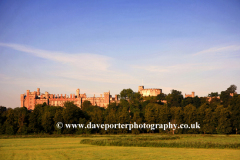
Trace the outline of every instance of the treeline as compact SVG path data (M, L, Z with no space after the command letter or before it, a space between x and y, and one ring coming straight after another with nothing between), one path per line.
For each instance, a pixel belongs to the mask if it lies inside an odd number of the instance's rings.
M200 124L201 129L176 129L175 134L183 133L220 134L237 134L237 129L240 130L240 95L234 94L230 96L236 89L236 85L231 85L227 90L220 93L210 93L208 97L204 97L184 98L180 91L174 90L173 89L169 95L160 94L156 97L142 97L139 93L135 93L130 89L125 89L121 91L120 96L121 98L119 103L110 103L106 109L98 106L93 106L89 101L85 101L81 109L71 102L66 102L64 107L47 106L45 102L43 105L36 105L34 110L30 111L24 107L12 109L10 108L5 110L4 107L0 107L0 134L6 134L10 135L19 134L38 134L42 133L53 134L81 134L100 133L98 134L132 133L136 134L141 133L165 133L172 132L172 130L168 130L158 129L154 130L146 129L133 129L130 131L127 129L109 129L106 131L103 129L67 129L65 128L59 129L55 126L57 122L62 122L65 124L87 124L90 122L96 124L129 124L135 122L138 124L148 123L146 124L165 124L169 122L176 124L193 124L197 122ZM168 103L163 103L165 99ZM210 97L212 101L208 101Z

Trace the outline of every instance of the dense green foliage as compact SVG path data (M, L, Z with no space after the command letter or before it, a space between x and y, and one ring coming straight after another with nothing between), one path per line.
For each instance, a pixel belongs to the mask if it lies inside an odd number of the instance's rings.
M106 109L98 106L94 106L88 101L84 101L82 108L77 107L73 102L66 102L63 107L59 107L49 106L45 103L41 105L36 105L34 111L29 111L26 107L5 110L0 107L0 134L5 134L9 135L20 134L44 133L51 134L83 134L98 133L102 134L129 133L137 134L142 133L173 133L177 134L182 133L199 133L214 134L218 133L223 134L235 134L240 128L240 95L234 94L234 96L230 96L230 93L234 93L237 86L231 85L226 91L222 91L218 99L218 93L213 92L208 96L213 100L209 101L207 97L184 98L180 91L172 90L169 95L161 94L155 97L142 97L139 93L135 93L130 89L125 89L121 91L120 96L121 98L119 103L110 103ZM133 129L129 132L128 128L120 129L109 129L106 131L103 129L87 129L83 128L73 129L74 128L69 129L63 128L59 130L56 126L57 122L63 122L63 124L83 124L87 125L90 121L93 124L129 124L135 122L138 124L148 123L146 124L165 124L169 122L173 124L195 124L197 121L200 125L200 129L184 129L168 130L158 129L154 130L146 129ZM162 103L165 99L168 103Z

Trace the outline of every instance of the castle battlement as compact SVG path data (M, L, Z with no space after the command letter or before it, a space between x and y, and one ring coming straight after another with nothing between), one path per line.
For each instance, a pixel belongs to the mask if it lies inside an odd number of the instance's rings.
M46 103L47 105L56 106L61 106L63 107L65 102L69 101L73 101L76 106L81 107L82 103L85 101L90 101L92 105L96 105L101 107L105 107L105 108L109 105L110 101L110 96L111 98L110 92L104 92L104 96L98 97L88 97L87 98L86 93L82 94L80 94L80 89L77 89L76 91L76 95L74 94L70 94L70 96L67 95L63 96L63 94L59 95L60 94L51 94L47 92L43 93L40 93L40 88L37 88L37 91L31 92L28 90L27 89L26 94L21 94L20 97L21 103L21 107L25 106L26 107L30 110L33 110L35 106L35 105L40 104Z
M185 98L189 97L193 97L191 98L195 97L195 92L192 92L192 94L185 94Z
M144 96L156 96L161 93L162 93L162 89L156 88L154 88L144 89L144 86L139 86L138 88L138 92Z
M50 94L50 93L46 91L45 93L40 93L40 88L37 88L37 91L31 92L27 89L26 94L22 94L20 95L21 107L25 106L26 107L30 110L34 110L35 105L40 104L46 103L47 105L56 106L61 106L63 107L65 102L69 101L73 101L75 105L76 105L81 108L82 105L84 101L90 101L92 105L95 105L106 108L109 104L111 102L119 102L118 95L116 94L113 98L111 94L110 96L110 91L100 94L100 97L95 97L95 93L93 97L87 97L86 93L80 94L80 89L76 89L76 94L65 95L61 94L62 95L56 94ZM144 89L144 86L139 86L138 88L138 92L144 96L156 96L161 93L162 93L162 89L156 88Z

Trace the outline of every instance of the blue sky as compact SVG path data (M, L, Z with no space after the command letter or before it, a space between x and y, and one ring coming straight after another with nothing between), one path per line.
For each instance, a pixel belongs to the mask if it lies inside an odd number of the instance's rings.
M20 106L20 94L25 93L27 89L34 91L38 88L43 92L47 91L53 94L70 94L75 93L76 89L80 87L80 93L85 93L89 96L100 96L103 92L110 91L112 95L118 94L123 88L130 88L137 91L139 85L143 85L147 88L161 88L167 95L173 88L188 94L194 91L199 96L206 96L211 92L219 92L225 90L232 84L237 84L239 93L240 81L240 1L235 0L223 1L195 1L189 0L183 1L167 1L163 0L139 1L123 0L91 1L18 1L4 0L0 2L0 105L13 108Z

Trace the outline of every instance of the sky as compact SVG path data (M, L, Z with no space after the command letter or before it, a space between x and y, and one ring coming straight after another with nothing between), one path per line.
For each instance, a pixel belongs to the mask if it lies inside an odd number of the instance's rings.
M234 0L193 0L150 0L90 0L66 1L60 0L52 1L38 0L34 1L28 0L0 0L0 105L13 108L20 107L20 94L25 94L26 90L35 91L39 88L41 93L48 92L52 94L75 94L78 87L81 94L86 93L88 97L97 96L109 91L111 95L119 94L122 89L130 88L134 91L138 92L138 86L142 85L146 88L160 88L166 95L173 89L181 91L183 95L190 94L193 90L198 97L206 96L210 93L223 91L233 84L238 87L237 92L240 94L240 0Z

